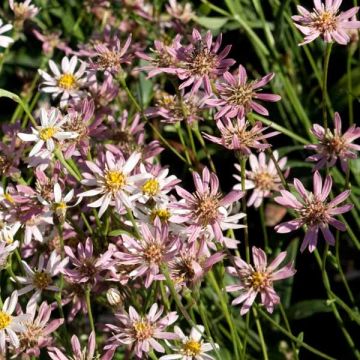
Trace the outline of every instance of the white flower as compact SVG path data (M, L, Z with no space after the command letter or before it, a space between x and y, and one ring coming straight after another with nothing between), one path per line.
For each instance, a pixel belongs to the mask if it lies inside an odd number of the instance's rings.
M24 269L26 273L26 277L17 277L17 281L26 286L18 291L18 294L21 295L25 294L33 290L35 290L34 294L30 300L30 302L37 301L40 297L43 290L60 291L60 290L57 286L53 285L54 283L53 278L61 272L67 264L69 260L67 257L61 260L61 256L57 254L55 249L51 254L45 268L45 260L43 255L40 255L37 269L32 270L26 262L22 261Z
M84 92L80 89L87 83L86 63L81 61L80 67L76 70L78 63L78 58L74 55L69 61L69 58L65 56L62 60L61 65L61 72L55 62L51 60L49 62L49 66L53 74L53 77L46 72L40 69L38 71L44 81L40 86L41 90L46 93L50 93L54 99L61 95L60 103L60 107L65 107L70 99L79 100Z
M51 152L53 152L55 148L55 144L54 140L61 141L67 139L71 139L75 138L79 135L74 132L69 132L63 131L62 126L68 119L65 117L61 119L61 115L59 110L55 108L51 108L48 112L41 108L40 117L41 126L38 126L36 129L32 127L32 134L18 133L20 139L26 142L31 142L36 141L35 145L29 153L29 157L31 157L38 154L45 144L47 149Z
M18 348L20 344L19 339L16 333L21 333L27 330L23 323L25 321L29 318L29 315L25 314L17 316L12 316L12 312L13 313L18 302L18 295L17 291L14 291L11 296L11 297L6 299L0 312L0 351L2 354L6 354L6 339L10 342L13 347Z
M159 360L173 360L177 359L186 360L213 360L215 358L205 353L214 350L213 346L209 343L205 343L201 340L204 330L204 326L200 325L195 326L197 327L193 327L190 333L190 336L186 336L181 329L177 326L174 327L174 331L179 337L182 343L179 347L171 346L173 345L168 344L171 349L177 353L174 354L162 356ZM215 347L218 348L218 344L214 344Z
M10 44L14 42L14 41L11 37L3 35L0 35L0 47L7 48ZM0 18L0 34L2 34L12 29L14 27L10 24L3 25L3 22Z
M14 13L16 19L22 21L29 19L37 15L39 11L39 8L38 8L30 2L33 0L26 0L22 3L14 2L14 0L9 0L9 4L11 9Z
M132 202L141 195L140 194L131 196L137 188L134 183L143 180L147 176L143 174L129 175L138 163L141 157L141 153L133 153L126 161L122 158L116 160L111 152L107 151L105 156L106 160L105 169L103 170L99 168L96 164L90 161L86 161L87 166L94 173L92 174L86 173L82 174L84 178L81 183L88 186L96 186L96 188L76 195L79 197L89 197L103 194L100 198L87 205L95 208L100 207L99 214L99 218L103 215L109 205L115 202L115 207L119 212L123 210L123 206L128 208L132 208Z
M18 247L19 243L20 242L16 241L8 245L8 244L2 241L0 243L0 270L4 269L6 267L7 263L7 259L9 255L10 254Z

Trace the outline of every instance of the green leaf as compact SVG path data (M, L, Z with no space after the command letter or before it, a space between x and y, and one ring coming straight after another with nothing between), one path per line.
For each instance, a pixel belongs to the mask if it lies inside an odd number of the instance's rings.
M289 318L294 319L303 319L311 316L318 313L332 312L331 307L327 304L327 300L321 299L315 299L311 300L307 300L299 302L290 307L288 314Z
M133 236L132 234L127 231L123 229L115 229L117 230L113 230L107 234L107 236L111 236L113 237L123 235Z
M203 16L205 17L198 17L194 18L195 21L202 26L208 29L213 30L217 30L221 28L226 24L229 19L225 17L207 17Z

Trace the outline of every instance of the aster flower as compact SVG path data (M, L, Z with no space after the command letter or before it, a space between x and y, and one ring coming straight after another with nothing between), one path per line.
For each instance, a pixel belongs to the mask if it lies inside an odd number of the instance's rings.
M265 253L262 249L252 246L252 254L254 267L243 260L239 257L234 257L235 267L228 267L227 272L238 279L240 283L237 285L230 285L225 288L227 292L241 291L240 295L232 301L232 305L243 304L239 314L243 315L248 312L259 292L261 296L261 302L268 312L272 313L275 305L279 303L280 299L273 287L273 282L288 278L294 275L296 271L293 266L292 262L278 269L279 265L283 262L287 255L286 251L279 253L275 259L268 265L267 262L267 257Z
M314 10L311 12L301 6L296 6L300 15L291 16L296 26L305 36L304 41L298 45L303 45L313 41L318 37L321 36L325 42L336 42L342 45L346 45L351 40L347 32L351 29L356 29L360 28L360 21L350 20L358 11L360 7L354 7L344 12L339 12L339 10L342 0L326 0L325 4L320 0L314 0Z
M45 260L44 255L40 254L37 268L33 270L29 266L26 261L22 261L24 269L26 273L26 277L17 277L18 282L26 286L18 291L18 294L21 295L25 294L33 290L35 290L31 300L38 300L43 290L60 291L58 287L54 285L53 277L57 276L62 271L69 261L69 259L65 258L61 261L61 256L57 254L55 249L51 254L45 267Z
M22 27L23 24L25 20L30 19L34 17L38 14L39 10L34 4L30 4L32 0L26 0L23 2L17 3L19 2L14 2L14 0L9 0L9 4L11 9L14 13L15 19L15 26L18 27Z
M131 173L140 160L141 155L138 153L133 153L126 161L122 158L116 160L112 153L107 151L105 156L106 160L105 169L102 169L92 161L86 161L87 166L94 174L84 173L83 176L82 184L89 186L95 186L95 188L78 194L79 197L90 197L98 195L102 195L98 200L86 205L96 208L100 207L99 214L99 218L103 215L109 205L115 202L116 209L120 212L124 206L131 209L133 206L134 195L130 196L136 191L135 182L136 182L144 179L144 175L131 175Z
M21 223L17 221L17 222L10 224L6 223L0 216L0 244L13 244L18 243L17 241L13 243L15 235L21 226ZM4 254L0 251L0 258L1 260L3 255L6 256L6 250L4 249L3 248ZM0 264L2 264L2 262L0 259ZM7 251L10 251L10 247L9 250Z
M259 207L262 203L264 198L271 196L273 192L282 189L281 179L279 176L273 160L271 158L266 164L266 156L262 151L257 158L254 154L250 154L249 160L251 171L246 170L245 173L246 177L245 182L245 190L254 189L247 203L247 206ZM279 160L279 155L277 151L273 152L274 157L278 163L279 168L284 171L286 166L287 159L286 157ZM240 182L234 186L235 190L242 190L241 176L237 175L233 176ZM241 167L237 164L235 164L235 168L241 173ZM284 176L288 176L288 169Z
M277 135L281 132L275 131L265 134L262 133L270 127L263 127L261 122L256 122L253 126L244 118L237 118L235 123L225 117L216 121L217 126L221 134L220 138L208 134L204 134L204 137L212 142L223 146L228 149L238 151L244 155L251 155L251 149L256 149L261 151L272 146L270 144L263 142L266 139Z
M241 119L250 111L256 112L262 115L269 116L269 111L257 102L259 100L273 102L279 101L281 98L279 95L267 93L259 93L264 85L268 84L274 77L275 73L270 73L258 80L247 82L248 78L245 68L240 64L236 76L227 71L223 75L225 82L217 82L216 86L219 98L215 99L211 98L205 101L206 104L212 107L218 107L219 111L215 115L215 119L219 119L223 116L230 118L237 117Z
M0 241L0 270L3 270L7 265L7 260L9 255L19 246L19 242L18 241L8 244L6 242Z
M161 356L158 360L173 360L177 359L184 360L215 360L215 358L206 353L214 350L213 344L206 343L201 339L205 330L204 326L200 325L195 325L197 326L192 328L189 336L186 336L182 330L177 326L174 327L174 332L178 335L181 342L181 346L175 346L168 344L170 348L175 354ZM219 348L218 344L214 344L216 348Z
M22 315L14 316L12 315L18 302L18 294L15 290L11 295L11 297L6 299L0 311L0 325L1 323L0 332L0 354L6 354L6 341L9 341L11 345L15 348L19 348L20 342L17 333L21 333L27 330L24 323L29 317L29 315Z
M53 108L48 111L42 108L40 112L40 119L41 125L36 128L32 128L32 134L22 133L18 133L18 137L22 140L26 142L32 142L36 141L35 145L29 153L29 157L37 155L45 144L47 149L51 152L53 152L55 148L55 141L60 141L68 139L72 139L78 136L76 133L63 131L62 127L67 120L66 118L61 118L60 110Z
M176 191L178 195L184 199L184 202L174 203L171 207L182 210L182 214L173 219L174 222L189 224L188 231L190 235L189 242L193 242L203 229L210 227L214 234L217 241L222 241L223 237L222 231L223 225L222 221L227 215L226 207L238 200L245 194L241 191L233 190L224 197L219 190L219 180L215 173L211 173L205 166L201 176L197 173L193 171L193 178L196 190L195 192L191 193L176 185Z
M333 133L329 128L326 131L320 124L314 124L311 131L320 142L317 144L306 145L305 149L313 150L317 153L308 157L306 161L316 162L314 170L318 170L326 166L333 167L338 159L340 160L341 167L344 172L347 172L348 168L348 161L357 158L357 153L360 149L360 145L354 144L353 142L360 137L360 127L358 127L354 124L344 133L342 133L342 122L339 114L335 112L334 123L334 129Z
M191 91L192 94L196 93L203 84L206 94L210 95L212 92L211 85L211 81L217 78L226 72L236 61L225 57L230 53L231 45L227 45L218 55L222 40L222 36L221 33L213 44L213 37L210 31L207 32L204 38L203 38L198 30L193 29L191 41L192 41L190 45L180 47L177 51L177 57L180 62L179 68L176 71L177 76L183 81L179 88L180 90L187 87L192 86Z
M49 66L53 74L52 75L40 69L38 71L43 79L43 81L40 86L41 91L52 94L54 99L61 95L60 102L60 107L65 107L68 103L70 99L77 101L80 99L83 94L83 90L80 90L87 84L87 77L86 70L87 64L82 61L77 71L78 63L78 58L73 55L70 59L66 56L62 58L61 67L61 72L55 62L51 60L49 62Z
M178 316L175 312L171 312L160 319L164 309L158 309L158 306L155 302L151 307L148 314L144 316L139 315L137 311L131 306L129 308L129 313L118 313L114 315L121 324L118 326L107 324L107 326L113 335L109 340L110 344L105 346L105 350L110 349L115 349L119 346L128 345L132 345L136 357L142 359L143 353L146 354L152 349L163 354L165 351L164 347L156 339L164 339L173 340L178 338L177 334L170 332L166 332L165 329L176 321Z
M42 50L44 54L50 57L53 53L55 48L57 48L65 52L66 55L71 54L72 50L64 41L60 39L61 33L62 32L54 32L46 34L41 33L35 29L33 31L34 36L35 36L38 40L42 42Z
M136 278L140 276L146 276L144 285L148 289L154 280L163 280L164 276L160 272L160 268L161 264L166 263L173 259L177 252L179 247L179 240L178 236L169 233L167 225L162 223L159 219L155 219L155 226L154 231L151 231L147 225L143 223L140 224L140 231L141 239L137 240L123 234L124 251L115 252L114 257L119 260L120 265L129 265L135 268L129 273L129 278Z
M328 202L327 199L330 193L332 186L332 179L330 175L326 176L324 184L318 170L313 174L313 192L307 191L299 179L294 179L294 185L300 200L297 199L293 194L286 190L280 190L281 196L275 198L276 202L281 205L294 210L296 214L296 219L276 225L275 230L279 233L288 233L295 230L306 224L306 233L300 249L303 252L307 246L310 252L315 250L317 243L319 229L321 231L327 243L331 245L335 245L335 238L329 228L330 225L341 231L345 231L346 227L343 223L334 218L334 216L350 211L354 205L346 204L338 207L338 205L346 200L350 194L349 190L342 192L332 200Z
M66 355L59 349L55 347L50 348L48 352L49 357L53 360L66 360L71 359L78 360L86 360L99 359L95 354L96 346L96 337L94 332L91 332L88 338L88 342L86 347L82 348L78 337L75 335L72 336L71 341L72 354L71 354L70 358L68 352ZM106 356L106 354L101 357L102 360L108 360L112 359L112 356Z
M12 29L14 27L10 24L3 25L3 22L0 18L0 43L0 47L6 48L15 41L10 37L5 35L1 35L2 34Z
M192 9L192 4L189 2L187 2L183 5L178 3L177 0L169 0L169 5L166 5L166 9L169 15L178 20L184 24L186 24L191 21L195 14Z

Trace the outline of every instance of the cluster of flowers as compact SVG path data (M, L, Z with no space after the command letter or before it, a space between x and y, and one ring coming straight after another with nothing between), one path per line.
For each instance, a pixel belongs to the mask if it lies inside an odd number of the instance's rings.
M171 353L159 359L213 359L207 352L217 351L217 344L202 341L203 325L195 325L188 336L177 326L169 330L179 317L178 313L169 311L163 316L164 307L154 303L145 316L140 310L146 303L141 294L159 283L165 297L174 289L180 297L181 290L198 285L209 270L227 256L233 265L226 270L238 283L227 286L226 291L241 291L233 301L234 305L243 303L240 314L248 312L257 295L261 293L261 302L270 313L280 301L272 282L294 276L295 270L292 261L281 267L287 252L280 252L269 265L264 250L252 246L253 265L230 253L231 249L236 249L239 241L227 235L227 231L246 227L240 221L247 215L239 210L239 200L252 189L247 205L258 208L265 199L279 193L274 199L279 204L294 211L295 219L276 225L277 233L287 233L304 226L306 233L300 251L316 249L319 229L330 246L336 242L329 226L345 232L345 225L334 217L351 210L352 204L341 205L350 195L349 189L328 200L332 187L332 178L328 174L323 181L318 169L334 165L339 158L343 170L348 172L348 161L355 158L360 146L353 143L360 135L360 128L355 125L342 134L340 115L336 113L334 131L315 124L312 130L319 142L306 147L316 153L307 159L315 162L312 191L306 190L300 180L294 179L294 194L285 181L289 173L286 158L281 158L266 140L278 134L254 119L253 114L270 115L262 103L279 101L281 96L261 91L274 77L273 72L250 82L242 64L234 74L229 70L236 62L229 58L230 45L223 47L221 34L215 41L210 31L203 35L195 28L189 38L178 35L170 43L157 40L150 55L129 36L121 43L122 32L109 26L75 51L54 35L35 34L44 44L44 53L51 55L55 46L66 53L59 66L54 59L47 63L51 71L39 70L41 78L40 91L51 96L57 107L42 106L28 131L26 122L3 126L4 137L0 145L0 170L4 180L0 193L1 241L0 268L8 270L16 288L0 309L0 352L18 357L38 356L44 348L53 360L67 360L71 345L74 358L95 358L96 339L95 330L90 334L87 348L82 350L79 339L73 335L69 344L56 341L52 333L66 322L70 323L82 313L92 319L90 295L95 299L107 290L108 308L115 315L104 318L103 335L107 337L101 359L111 359L119 346L131 349L138 358L146 358L150 351L165 353L164 338ZM194 190L190 192L180 186L180 180L157 160L163 149L157 140L147 141L145 123L154 116L166 123L187 122L190 126L201 119L206 110L213 114L220 137L204 133L206 139L235 152L239 159L248 159L251 169L243 172L239 165L234 165L240 173L233 176L238 182L229 193L223 195L217 175L206 167L193 173ZM337 14L341 1L327 1L326 6L315 0L315 10L311 13L299 6L301 16L293 17L308 42L321 34L325 41L349 42L347 30L359 27L359 22L350 19L359 9ZM177 85L177 96L158 90L154 106L132 114L123 109L124 87L130 100L136 101L126 84L126 76L133 70L134 77L141 71L147 71L150 78L165 72ZM18 27L40 11L28 0L20 4L10 2ZM178 28L191 19L192 9L170 0L167 10ZM0 46L7 47L14 41L9 36L0 36ZM62 314L65 307L67 318L51 319L51 313L56 309ZM25 313L16 303L30 293ZM109 6L108 1L97 1L95 11ZM146 19L149 9L140 7L135 10ZM141 62L140 68L131 69L129 65L135 58ZM1 33L11 30L12 24L0 27ZM13 274L13 257L19 261ZM52 305L42 300L57 299Z

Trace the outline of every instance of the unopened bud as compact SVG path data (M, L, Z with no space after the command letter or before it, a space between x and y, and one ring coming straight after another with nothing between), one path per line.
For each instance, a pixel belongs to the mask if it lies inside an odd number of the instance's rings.
M107 298L107 299L110 305L117 308L121 306L122 304L122 300L120 292L116 289L115 288L111 288L109 289L108 290L106 294Z

